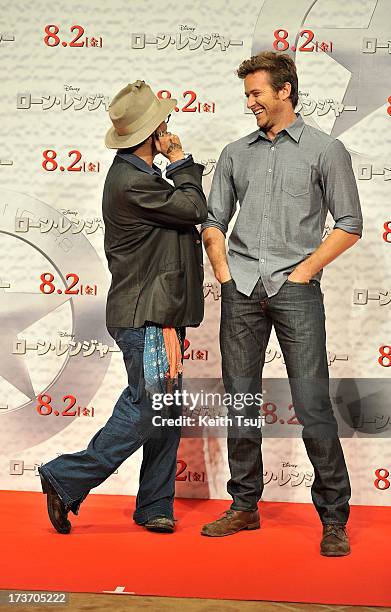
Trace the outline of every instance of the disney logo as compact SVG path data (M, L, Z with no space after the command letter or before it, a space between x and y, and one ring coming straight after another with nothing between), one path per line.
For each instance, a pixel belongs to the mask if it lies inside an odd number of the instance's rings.
M66 215L77 215L78 213L79 212L75 211L64 209L62 209L60 210L61 214Z
M74 338L74 334L69 333L64 331L59 331L59 336L61 337L65 337Z

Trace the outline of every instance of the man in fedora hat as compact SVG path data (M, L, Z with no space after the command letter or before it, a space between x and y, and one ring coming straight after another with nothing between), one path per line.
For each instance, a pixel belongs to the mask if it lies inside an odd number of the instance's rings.
M175 99L159 100L144 81L139 80L122 89L112 100L109 111L113 126L106 134L106 147L118 149L106 178L103 196L103 214L105 225L105 250L112 279L107 301L106 318L108 330L122 351L128 378L128 385L120 396L108 421L92 438L86 450L60 456L39 468L43 490L46 494L49 518L58 533L70 533L71 527L67 512L78 514L80 505L91 489L103 482L132 454L142 446L143 455L134 521L152 531L174 532L173 506L176 468L176 457L180 436L179 427L153 428L151 393L164 390L166 379L171 382L180 380L184 326L198 326L203 318L203 278L202 247L196 225L206 220L207 214L206 200L202 190L202 166L194 162L191 156L185 158L179 138L167 131L167 118L176 105ZM152 160L160 152L170 161L165 176L173 180L174 187L165 180Z

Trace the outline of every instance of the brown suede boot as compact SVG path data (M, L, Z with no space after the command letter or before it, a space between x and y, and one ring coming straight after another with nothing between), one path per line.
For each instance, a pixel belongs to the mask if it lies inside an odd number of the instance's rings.
M345 556L350 554L350 548L348 536L344 525L334 524L323 524L323 535L320 547L321 556Z
M201 531L201 535L213 537L221 537L233 534L243 530L254 530L260 528L260 519L258 510L254 511L238 511L230 509L225 512L225 516L221 517L214 521L204 525Z

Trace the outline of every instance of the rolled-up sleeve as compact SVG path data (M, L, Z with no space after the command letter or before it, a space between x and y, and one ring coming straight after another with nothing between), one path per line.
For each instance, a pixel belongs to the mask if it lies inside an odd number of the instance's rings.
M228 229L228 225L234 214L236 209L237 197L232 176L232 161L228 153L228 146L223 149L217 163L208 200L208 215L207 219L201 226L201 231L209 227L217 227L225 236Z
M358 191L356 182L349 153L341 141L335 139L328 146L323 155L321 163L322 180L325 200L328 209L333 217L335 222L334 229L340 229L353 234L362 235L363 225L363 221Z

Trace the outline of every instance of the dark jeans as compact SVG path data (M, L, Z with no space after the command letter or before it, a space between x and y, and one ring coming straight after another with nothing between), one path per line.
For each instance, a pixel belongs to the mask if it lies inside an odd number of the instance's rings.
M227 393L261 393L262 386L261 382L266 350L273 324L285 361L296 415L303 428L302 434L307 453L314 469L314 481L312 487L312 499L323 523L346 523L349 515L350 483L329 394L329 379L326 346L325 317L322 293L318 281L303 284L286 281L276 296L269 298L260 280L249 298L236 289L234 280L222 284L222 305L220 339L224 385ZM231 477L228 483L228 491L233 498L232 510L254 510L263 492L263 467L261 449L261 433L248 435L244 430L235 426L228 429L228 454ZM259 414L259 406L253 405L246 409L245 416L253 417ZM230 409L230 417L239 413Z
M93 436L86 450L70 454L64 454L40 467L39 471L49 480L68 509L77 515L81 503L92 488L96 487L104 481L131 455L143 445L143 458L141 467L139 488L133 517L136 522L141 524L158 515L173 518L173 507L175 486L177 451L180 438L180 427L152 427L152 416L157 413L152 409L152 403L146 394L143 371L144 327L141 328L108 328L122 352L128 376L128 385L117 400L112 414L105 425Z

